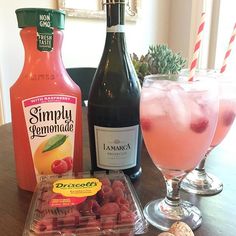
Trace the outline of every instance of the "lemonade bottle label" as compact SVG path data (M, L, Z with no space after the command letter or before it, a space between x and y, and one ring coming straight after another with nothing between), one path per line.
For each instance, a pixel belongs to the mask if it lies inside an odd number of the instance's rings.
M61 176L68 176L72 174L73 164L73 156L75 132L77 98L72 96L52 94L41 96L33 97L22 101L24 113L27 129L31 151L37 182L40 182L46 179L60 175Z

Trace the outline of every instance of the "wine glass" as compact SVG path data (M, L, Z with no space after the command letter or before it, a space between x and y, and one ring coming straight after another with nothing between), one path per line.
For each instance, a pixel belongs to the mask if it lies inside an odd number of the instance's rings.
M162 173L166 182L167 194L165 198L152 201L147 204L144 209L144 215L151 224L164 231L168 230L173 223L180 220L187 223L193 230L200 226L202 219L199 209L189 202L181 200L179 193L180 183L187 173L195 168L207 150L211 142L216 127L218 108L218 88L215 80L196 76L194 81L188 81L186 76L182 75L151 75L145 77L141 93L140 114L140 120L144 141L151 158L155 165Z
M214 136L212 141L204 157L193 171L188 174L184 179L181 184L181 188L188 192L201 195L214 195L220 193L223 189L223 185L222 181L215 176L211 174L206 172L205 167L206 160L209 155L214 148L219 145L226 136L230 129L234 121L236 112L236 83L234 80L235 78L230 79L230 76L211 71L206 72L204 73L209 73L215 77L219 84L219 111L217 124Z

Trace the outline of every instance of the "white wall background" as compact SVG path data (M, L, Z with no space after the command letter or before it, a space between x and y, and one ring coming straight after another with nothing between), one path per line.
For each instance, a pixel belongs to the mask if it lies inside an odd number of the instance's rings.
M56 6L55 1L51 0L38 1L24 0L12 0L10 1L0 0L0 6L1 4L0 13L0 27L1 31L0 36L0 65L1 71L0 78L2 86L3 103L5 123L11 120L10 106L9 93L9 89L11 85L15 82L22 68L23 64L23 59L24 55L23 48L19 35L19 31L16 20L15 11L17 8L28 7L46 7L51 8Z
M235 12L236 6L236 1L226 0L221 0L220 3L219 16L218 35L216 43L215 52L217 52L215 57L214 66L216 68L221 68L223 61L228 45L233 29L234 25L236 22ZM235 39L231 53L231 54L228 61L226 71L232 73L236 74L236 39Z
M171 1L170 10L171 20L169 26L169 36L168 34L169 42L169 47L173 50L178 52L181 51L181 54L186 58L188 58L189 50L190 33L191 27L191 13L192 1L186 0L178 0L176 1Z
M64 38L62 53L63 53L63 59L66 67L77 66L97 66L99 62L103 49L105 41L106 29L106 24L105 20L101 20L85 19L68 17L66 20L66 27L64 33L65 37ZM169 2L170 0L148 0L148 5L144 0L141 4L139 15L137 22L126 22L126 36L128 49L130 53L135 52L139 55L147 53L149 45L157 42L162 43L167 43L168 39Z

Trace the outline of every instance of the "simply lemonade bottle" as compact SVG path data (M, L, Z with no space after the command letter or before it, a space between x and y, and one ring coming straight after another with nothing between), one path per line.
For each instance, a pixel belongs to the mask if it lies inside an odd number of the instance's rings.
M19 78L10 89L12 118L13 136L17 178L19 187L26 190L33 191L35 187L36 183L57 175L64 176L82 170L82 121L81 92L79 87L74 83L65 70L61 57L61 48L63 37L65 14L61 11L49 9L25 8L16 10L18 25L22 29L20 33L23 43L25 51L25 59L23 69Z

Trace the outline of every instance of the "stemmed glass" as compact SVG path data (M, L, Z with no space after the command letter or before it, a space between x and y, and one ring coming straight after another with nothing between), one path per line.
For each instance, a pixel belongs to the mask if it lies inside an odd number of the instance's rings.
M236 108L236 83L233 78L230 80L228 75L220 74L212 71L204 72L210 74L218 81L219 87L219 111L217 124L214 136L212 141L204 157L194 170L187 175L184 179L181 184L181 188L188 192L197 194L202 195L213 195L218 193L222 191L223 187L223 183L215 176L211 174L206 172L205 167L206 160L209 155L214 148L220 144L225 137L229 131L233 123L235 118Z
M200 226L202 219L199 209L189 202L180 200L179 190L181 180L185 177L187 173L194 169L201 160L210 144L216 127L218 108L218 88L214 81L204 77L199 78L195 77L196 81L189 82L185 76L175 75L150 75L145 78L141 94L140 113L141 126L145 144L152 160L157 168L162 172L166 183L167 193L165 198L152 201L147 204L144 209L144 215L151 224L164 231L168 230L173 223L180 220L187 223L193 230Z

